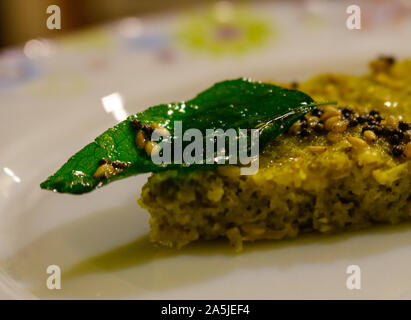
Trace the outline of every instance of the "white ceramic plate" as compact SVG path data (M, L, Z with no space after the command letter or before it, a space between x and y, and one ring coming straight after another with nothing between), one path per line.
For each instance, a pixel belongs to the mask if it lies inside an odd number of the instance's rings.
M147 176L143 175L114 183L99 190L82 196L62 195L40 190L39 183L58 168L70 156L127 113L134 113L154 104L190 98L216 81L242 76L259 79L298 80L325 71L359 73L366 72L368 61L380 54L392 54L400 58L411 56L409 8L403 2L379 1L378 6L365 1L362 10L365 21L363 29L354 31L347 29L345 25L347 2L305 1L301 2L255 5L248 10L271 31L259 47L238 53L223 45L221 53L215 53L208 46L191 50L177 34L192 13L176 13L141 19L128 19L55 41L30 42L24 47L3 51L0 57L0 298L52 298L221 299L329 298L411 298L411 227L407 225L332 237L307 237L293 241L246 244L244 253L234 254L224 241L200 242L179 251L157 248L148 242L148 214L137 205L136 201ZM348 265L357 265L362 269L362 290L348 290L346 286ZM47 268L50 264L59 266L62 273L60 290L47 289ZM116 104L115 112L107 113L102 104L102 97L119 92L124 103Z

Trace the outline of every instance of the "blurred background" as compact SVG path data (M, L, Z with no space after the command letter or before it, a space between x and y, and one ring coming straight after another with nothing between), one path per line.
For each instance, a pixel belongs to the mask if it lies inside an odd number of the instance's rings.
M221 1L213 0L159 0L155 1L143 0L23 0L0 0L0 47L19 45L30 39L40 37L53 37L61 35L89 26L113 21L122 17L136 16L140 17L162 12L176 12L197 7L209 7ZM370 26L378 24L384 25L403 21L405 16L409 17L411 10L411 0L362 0L357 3L370 12L363 19L363 26ZM234 4L277 3L292 3L300 8L302 13L322 15L330 3L338 1L328 0L233 0L229 2ZM45 22L48 16L46 10L49 5L58 5L61 10L61 22L62 28L58 32L48 29ZM356 1L340 0L348 5Z
M151 80L155 86L163 81L164 88L169 88L175 98L177 88L183 88L179 81L190 79L180 96L188 95L197 88L223 78L246 76L262 79L274 77L283 81L296 80L295 73L301 78L323 71L334 72L345 71L348 64L358 73L366 72L367 61L383 54L392 55L402 58L411 56L411 44L409 37L411 30L411 0L358 0L360 12L360 28L353 30L347 27L353 0L230 0L158 0L0 0L0 95L12 94L12 90L24 90L24 97L31 98L35 95L50 99L52 87L53 94L67 99L72 96L84 97L120 88L123 94L141 98L145 94ZM52 14L46 12L50 5L58 5L61 15L61 29L48 29L47 21ZM139 93L137 85L138 80L144 86Z
M56 36L55 31L47 29L45 22L47 17L46 12L46 8L51 5L58 5L61 9L62 28L60 33L65 33L80 28L91 25L109 21L125 16L136 15L147 15L164 11L178 10L205 4L215 3L215 0L104 0L0 0L0 47L8 46L21 43L31 38L49 36ZM231 2L247 2L244 0L234 0Z
M160 0L0 0L0 91L8 91L13 88L29 90L30 94L46 95L41 88L57 86L66 99L71 87L76 94L120 86L124 92L128 86L132 94L136 95L135 74L142 75L141 80L146 86L151 76L155 84L164 79L172 84L189 77L198 77L199 86L221 78L244 76L260 78L275 77L284 80L294 80L293 73L297 71L301 78L324 70L337 72L345 70L345 64L353 64L352 60L363 68L353 68L359 72L366 71L366 62L381 54L393 54L400 58L410 56L411 0L358 0L361 21L359 30L352 30L346 26L350 15L348 7L354 3L350 0L258 0ZM46 22L51 15L46 9L52 5L58 5L61 15L61 29L49 29ZM103 73L110 77L100 77Z

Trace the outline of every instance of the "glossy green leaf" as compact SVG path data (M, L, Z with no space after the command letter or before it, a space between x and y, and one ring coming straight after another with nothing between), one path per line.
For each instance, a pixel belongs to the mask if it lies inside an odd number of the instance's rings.
M60 192L79 194L91 191L97 187L116 180L141 173L154 172L178 168L185 170L185 165L172 164L167 166L155 165L146 153L138 148L135 143L136 131L131 128L132 119L137 119L144 123L157 123L165 127L173 134L174 121L182 121L183 129L198 128L204 135L206 129L250 129L259 128L260 140L259 138L260 152L268 142L287 130L292 124L314 108L316 104L307 94L294 90L290 90L266 83L255 82L245 79L237 79L217 83L191 100L184 102L158 105L132 116L109 129L73 156L53 175L41 184L42 188ZM112 161L117 160L131 163L130 167L109 179L100 180L92 177L98 167L98 163L103 157ZM190 167L201 166L195 164Z

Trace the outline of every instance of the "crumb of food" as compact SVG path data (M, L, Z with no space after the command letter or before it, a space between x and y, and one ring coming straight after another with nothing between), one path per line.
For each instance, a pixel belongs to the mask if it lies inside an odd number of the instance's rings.
M307 149L313 153L318 154L324 153L327 149L327 146L308 146Z
M113 167L111 164L107 163L106 164L100 165L94 174L93 177L99 179L107 179L112 177L119 172L119 170Z
M136 142L137 146L141 149L144 149L146 144L146 138L144 133L141 129L140 132L139 130L136 136Z
M130 163L117 160L113 161L107 160L109 159L102 158L98 163L98 167L93 176L94 178L102 180L103 179L107 179L111 178L117 174L128 168L130 165Z

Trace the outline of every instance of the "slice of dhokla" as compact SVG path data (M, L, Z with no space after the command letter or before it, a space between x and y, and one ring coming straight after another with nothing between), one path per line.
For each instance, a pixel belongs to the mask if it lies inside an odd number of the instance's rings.
M381 58L372 62L370 75L359 76L324 74L303 83L289 85L309 94L318 101L327 100L338 100L338 106L319 107L294 124L290 131L274 140L260 155L259 172L254 175L240 175L239 166L221 166L189 172L171 171L153 174L144 187L139 202L151 215L151 240L164 245L180 247L198 239L212 239L225 236L237 250L241 250L243 241L291 238L307 232L331 233L365 228L377 223L396 223L411 219L411 124L411 61L396 62L391 58Z

